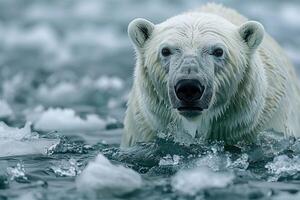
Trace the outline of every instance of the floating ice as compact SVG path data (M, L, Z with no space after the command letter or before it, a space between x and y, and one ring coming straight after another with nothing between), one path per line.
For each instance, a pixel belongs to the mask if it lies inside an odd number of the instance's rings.
M105 90L112 89L119 90L123 88L124 86L123 80L117 77L115 77L101 76L100 78L96 80L95 84L97 88Z
M58 106L66 106L71 104L82 103L87 103L87 100L92 101L96 98L96 94L100 94L100 95L104 92L119 91L124 88L125 85L123 80L116 76L108 76L104 75L94 79L89 76L85 76L77 80L62 81L55 84L41 84L37 90L36 97L41 103L49 105Z
M10 116L14 113L13 112L11 108L6 101L2 100L0 100L0 118L5 118Z
M59 140L55 139L47 139L39 138L38 134L33 132L31 132L31 123L28 122L23 128L16 128L7 126L4 122L0 122L0 157L11 156L21 155L36 154L46 154L48 149L59 143Z
M60 105L71 104L77 101L80 95L78 91L78 89L75 84L70 83L66 82L61 82L54 86L56 87L49 88L48 86L44 85L40 86L37 92L37 95L38 99L45 103L52 104Z
M31 132L31 123L29 122L27 122L23 128L18 128L10 127L3 122L0 122L0 142L1 140L10 139L18 140L27 139L37 139L38 137L37 133Z
M191 195L191 196L196 194L200 191L207 188L221 188L225 187L231 183L233 183L232 182L234 178L233 174L227 173L214 172L210 170L207 168L195 168L193 169L183 170L178 172L172 179L171 183L174 190L187 195Z
M76 182L78 190L84 191L89 193L95 191L97 196L120 196L134 191L138 189L142 186L142 179L140 175L136 172L131 169L120 166L116 166L110 163L108 159L101 154L99 154L93 162L92 160L82 172L78 178Z
M15 156L23 155L40 154L47 154L49 148L51 148L59 143L59 139L45 139L41 138L39 139L33 139L21 141L15 140L1 140L0 142L0 146L1 150L0 153L0 157Z
M12 47L29 46L33 46L41 48L45 51L47 52L51 52L55 53L56 51L60 51L61 45L55 32L50 26L46 25L42 24L44 25L36 25L29 29L20 29L19 27L13 26L7 26L4 30L4 28L1 29L0 34L0 40L3 44L3 45L11 48Z
M293 175L299 172L300 170L300 157L298 156L294 156L291 158L290 158L286 155L279 155L274 158L272 162L267 163L265 166L271 174L276 175L271 177L270 181L277 181L280 176L285 174L292 175Z
M56 175L59 176L66 176L73 177L77 175L81 172L79 168L79 163L74 159L72 158L68 160L69 161L64 160L60 163L51 167L51 168Z
M199 167L207 167L213 170L213 171L217 171L222 170L229 167L231 163L231 161L227 154L222 154L208 153L208 154L203 156L196 161L196 166Z
M35 122L34 127L39 130L48 131L54 131L52 130L61 131L93 131L100 130L104 129L107 122L96 115L94 114L90 114L86 116L86 119L83 119L76 115L75 111L71 109L65 108L66 109L58 108L49 108L49 109L45 111L41 114L39 119Z

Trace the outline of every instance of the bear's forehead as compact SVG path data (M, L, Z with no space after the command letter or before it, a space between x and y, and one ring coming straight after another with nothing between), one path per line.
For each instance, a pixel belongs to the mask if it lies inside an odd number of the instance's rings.
M196 34L200 36L206 35L223 34L221 33L227 34L231 32L237 27L227 20L219 16L211 14L205 13L200 13L194 12L196 13L189 13L180 15L170 18L162 23L157 25L157 34L175 35L190 38L192 34L193 36Z
M216 27L228 27L232 28L236 26L231 23L231 22L220 16L214 14L206 13L195 12L191 12L189 13L183 14L172 17L161 23L162 26L179 26L177 27L183 26L187 27L186 26L192 27L192 26L196 27L207 26L205 27L212 25Z
M230 22L223 18L216 15L203 13L187 13L170 18L160 24L156 25L153 36L152 45L160 46L157 44L168 43L175 46L192 46L196 47L208 45L215 43L228 43L231 39L232 34L237 31L237 27Z

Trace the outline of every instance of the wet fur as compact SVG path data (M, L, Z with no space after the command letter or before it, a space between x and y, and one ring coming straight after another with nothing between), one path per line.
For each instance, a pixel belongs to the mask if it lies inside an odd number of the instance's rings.
M227 45L232 56L227 59L229 67L220 69L216 74L214 83L215 91L210 109L195 120L196 130L199 134L207 139L222 140L228 144L232 144L242 140L251 141L259 131L270 129L290 135L299 136L299 104L300 96L298 80L292 66L277 43L266 33L262 44L253 52L245 48L244 44L231 35L225 35ZM167 87L167 72L159 65L156 47L160 41L151 40L150 35L150 42L137 52L137 62L134 75L134 83L130 94L124 123L125 129L121 146L125 147L133 145L138 142L152 141L160 131L167 131L171 124L179 130L188 126L185 119L172 108L168 98ZM224 18L237 27L248 20L235 11L216 4L209 4L196 11L184 13L182 17L192 17L195 13L201 13L208 16ZM173 36L163 34L167 31L162 27L158 30L154 30L154 34L160 34L161 38ZM187 28L191 28L190 24L186 24ZM166 22L174 23L171 19ZM182 31L183 36L186 31Z

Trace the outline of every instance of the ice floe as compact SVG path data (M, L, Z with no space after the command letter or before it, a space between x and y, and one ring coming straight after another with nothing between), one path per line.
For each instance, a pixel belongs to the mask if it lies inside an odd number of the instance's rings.
M95 160L90 162L77 179L76 183L78 190L90 193L91 192L95 192L97 196L121 196L129 193L141 188L142 184L142 179L140 175L136 172L131 169L121 166L113 165L106 157L99 153Z
M77 102L80 95L76 86L77 85L67 82L61 82L52 87L52 88L45 85L41 85L38 89L37 94L38 101L39 100L45 103L55 105L55 104L59 105L70 104Z
M57 37L55 33L52 28L46 25L37 25L30 29L28 29L24 30L14 26L10 26L5 29L2 28L0 32L1 39L0 40L3 41L4 45L10 46L38 46L43 48L47 48L52 51L58 49L59 41L58 43Z
M0 157L13 156L19 155L38 154L46 154L48 149L59 143L59 139L53 139L39 138L39 135L36 133L31 131L31 123L28 122L23 128L16 128L8 126L3 122L0 122Z
M34 127L38 130L49 131L57 130L55 131L67 131L65 132L72 131L95 131L104 129L109 120L107 121L103 119L101 119L98 115L94 114L88 114L84 120L80 116L76 115L75 111L71 109L67 108L49 108L48 110L44 111L42 111L34 123ZM37 118L37 116L34 117Z
M123 88L124 86L123 80L119 78L114 76L112 77L104 76L102 76L98 78L95 83L96 87L100 89L106 89L104 90L112 89L119 90Z
M100 96L104 93L113 93L117 91L121 91L125 86L124 80L123 80L117 76L111 76L103 75L96 78L92 78L88 76L85 76L79 79L65 81L59 80L55 80L58 82L53 83L53 80L49 80L46 84L41 84L38 88L36 93L36 97L38 101L42 102L44 104L54 106L62 106L76 104L81 104L95 101L95 102L99 101L99 94Z
M38 137L37 133L31 132L31 123L27 122L23 128L17 128L11 127L5 124L4 122L0 122L0 136L1 140L10 139L18 140L29 139L37 139Z
M195 169L190 169L179 171L172 179L171 183L174 190L180 193L188 195L194 195L198 193L200 191L207 188L221 188L225 187L231 183L233 182L234 176L233 174L229 173L214 172L211 170L207 168L193 168Z

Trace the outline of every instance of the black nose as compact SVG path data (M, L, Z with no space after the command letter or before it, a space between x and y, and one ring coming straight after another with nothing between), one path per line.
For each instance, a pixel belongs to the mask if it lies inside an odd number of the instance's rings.
M187 80L182 80L178 82L175 86L175 92L178 99L187 103L191 103L196 101L200 99L203 94L205 87L201 85L199 81L198 80L190 79L185 79Z

